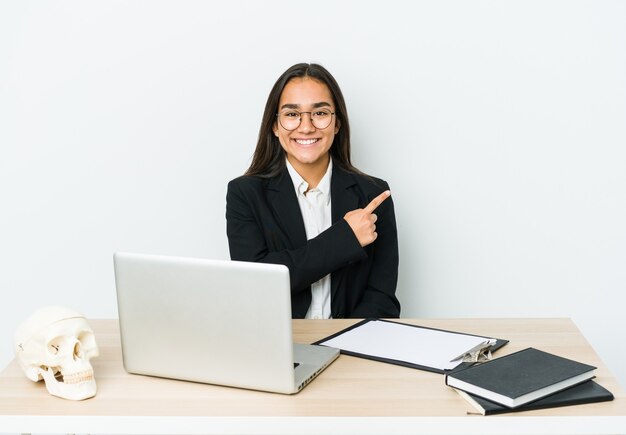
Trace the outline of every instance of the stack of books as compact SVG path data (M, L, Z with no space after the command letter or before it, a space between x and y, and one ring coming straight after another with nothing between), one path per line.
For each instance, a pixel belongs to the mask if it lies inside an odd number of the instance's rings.
M533 348L528 348L518 352L452 372L446 375L445 381L447 385L456 389L459 394L475 407L478 412L484 415L563 406L613 400L613 394L592 380L596 367L588 365Z

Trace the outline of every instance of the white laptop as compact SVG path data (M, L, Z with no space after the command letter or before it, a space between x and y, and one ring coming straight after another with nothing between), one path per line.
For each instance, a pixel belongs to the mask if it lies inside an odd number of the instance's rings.
M339 349L324 346L293 344L292 335L289 270L282 265L123 253L114 253L115 276L124 368L131 373L289 394L296 393L338 357Z

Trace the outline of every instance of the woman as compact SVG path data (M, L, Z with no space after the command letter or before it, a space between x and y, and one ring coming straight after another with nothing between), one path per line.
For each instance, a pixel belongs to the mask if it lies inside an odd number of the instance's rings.
M303 63L292 66L276 82L268 98L252 163L244 175L231 181L228 186L226 212L228 241L232 260L285 264L290 270L292 314L294 318L338 318L399 317L400 305L395 295L398 267L398 243L393 204L385 181L363 174L352 166L350 159L350 133L346 107L340 88L329 72L320 65Z

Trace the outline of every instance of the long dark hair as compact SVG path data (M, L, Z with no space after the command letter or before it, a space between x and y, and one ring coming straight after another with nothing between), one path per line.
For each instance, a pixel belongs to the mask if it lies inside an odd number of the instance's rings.
M350 130L348 116L344 98L340 88L333 76L323 67L318 64L299 63L286 70L275 83L268 97L263 116L258 139L250 167L246 171L245 175L253 175L268 178L278 175L285 168L285 153L273 131L280 98L284 88L289 81L295 78L309 77L327 85L334 100L336 120L340 127L338 132L334 137L330 152L334 164L347 171L361 174L361 172L352 165L350 157Z

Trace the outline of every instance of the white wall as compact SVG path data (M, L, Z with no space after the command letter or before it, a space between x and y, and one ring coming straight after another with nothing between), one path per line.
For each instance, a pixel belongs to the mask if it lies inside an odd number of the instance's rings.
M159 1L146 2L18 1L0 3L0 290L0 367L12 359L11 342L14 327L37 307L54 302L72 306L93 318L117 316L111 256L115 250L223 258L228 258L224 213L226 183L248 167L267 93L277 77L292 63L315 60L327 66L342 86L351 115L355 164L366 171L389 180L394 194L401 241L400 297L405 317L457 317L571 316L621 382L626 386L626 350L619 337L626 331L624 309L626 282L626 3L617 1L466 2L320 1L314 3L267 1L197 2Z

